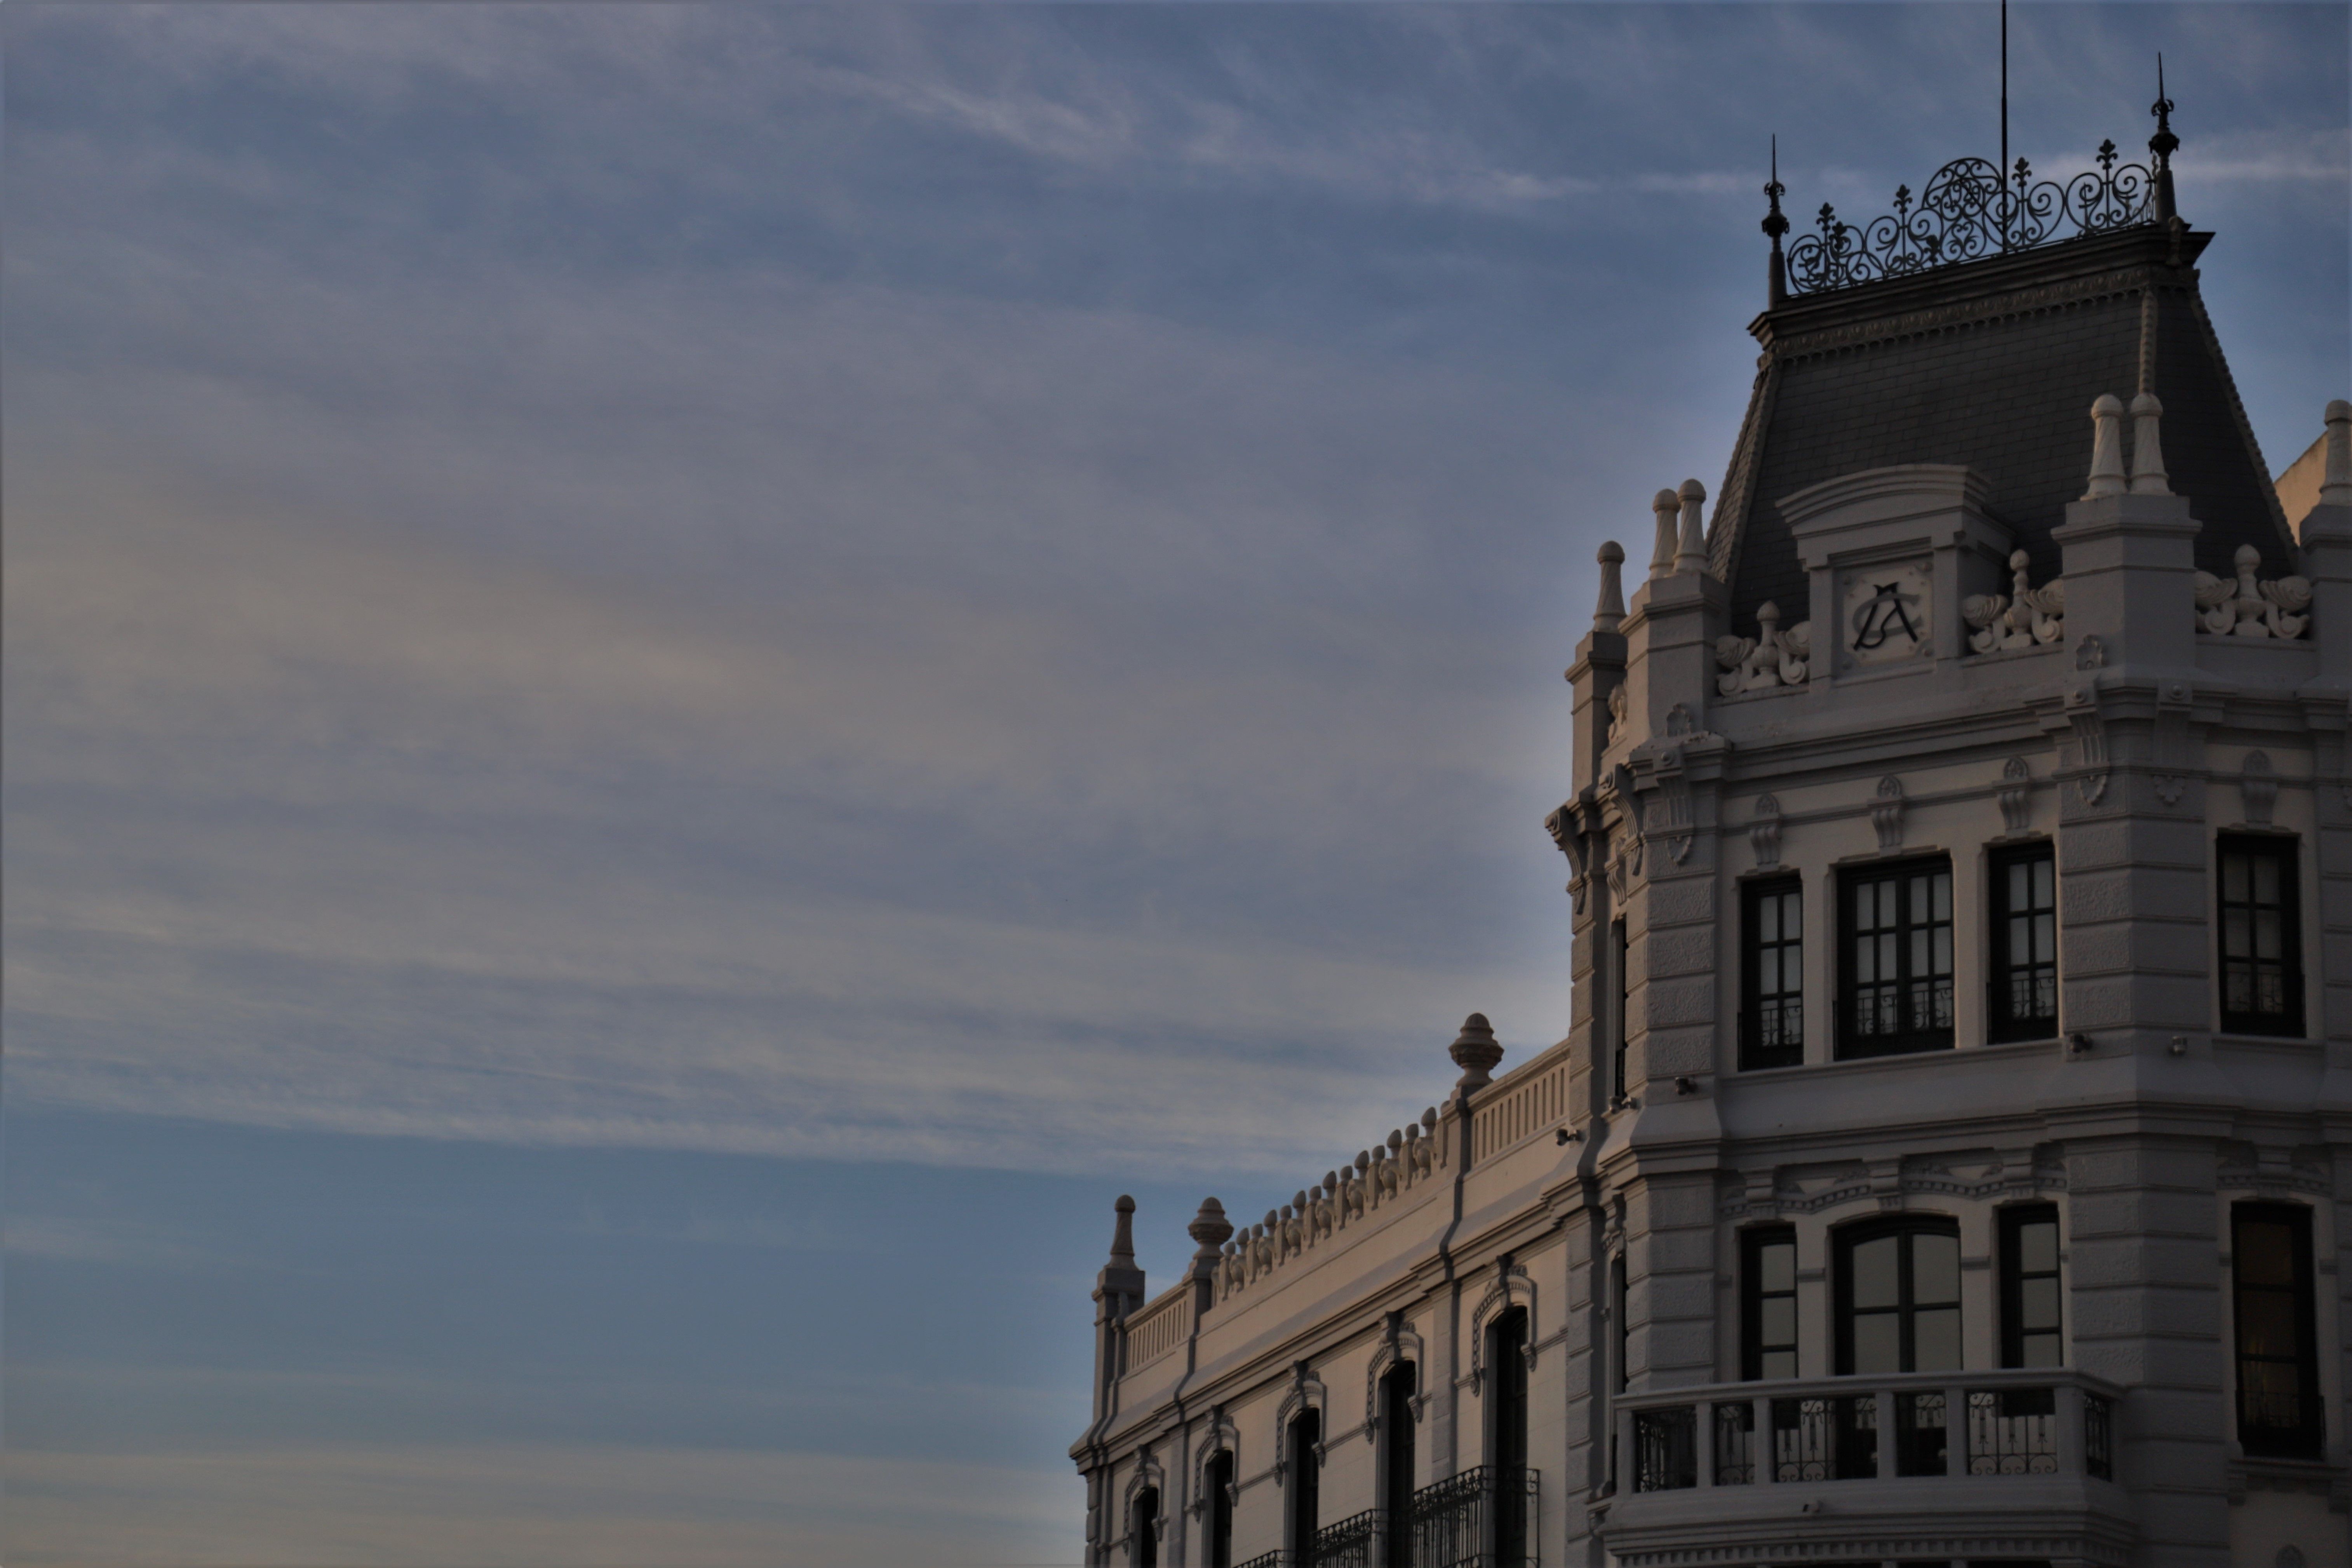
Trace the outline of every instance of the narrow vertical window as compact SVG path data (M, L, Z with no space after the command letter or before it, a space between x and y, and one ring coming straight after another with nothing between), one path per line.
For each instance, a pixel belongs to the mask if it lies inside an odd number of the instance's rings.
M1998 1042L2053 1038L2058 1031L2058 999L2054 852L2047 843L1996 851L1989 860L1991 961L1989 986L1988 1040Z
M1218 1452L1208 1464L1204 1479L1207 1507L1207 1568L1233 1568L1233 1540L1234 1516L1232 1489L1234 1472L1234 1455L1230 1449Z
M1745 1070L1801 1065L1803 1050L1802 965L1802 900L1801 885L1791 878L1748 883L1743 890L1743 945L1740 1068Z
M1525 1351L1528 1324L1525 1309L1513 1308L1502 1313L1489 1330L1488 1350L1491 1382L1488 1396L1490 1475L1496 1500L1494 1562L1501 1568L1520 1568L1527 1548L1526 1469L1528 1462L1528 1372Z
M1742 1342L1743 1376L1748 1380L1793 1378L1798 1375L1795 1241L1793 1230L1783 1227L1750 1229L1742 1236Z
M2283 837L2224 837L2219 846L2220 940L2221 966L2221 1026L2226 1032L2278 1036L2301 1036L2304 1021L2295 840Z
M1958 1234L1956 1223L1925 1216L1851 1226L1837 1235L1838 1373L1859 1374L1957 1370L1960 1368Z
M1385 1568L1413 1568L1411 1513L1415 1478L1415 1436L1412 1400L1417 1388L1417 1366L1410 1362L1398 1363L1381 1379L1381 1391L1382 1452L1381 1503L1387 1521Z
M2324 1425L2320 1404L2309 1210L2298 1205L2242 1203L2232 1210L2232 1261L2240 1439L2249 1455L2320 1458L2324 1447Z
M1137 1493L1132 1507L1131 1530L1132 1548L1129 1559L1136 1568L1159 1568L1158 1521L1160 1511L1159 1491L1154 1488L1146 1488Z
M1842 879L1843 960L1838 1057L1863 1058L1950 1047L1953 1044L1951 876L1948 859L1848 870Z
M1312 1562L1319 1519L1319 1460L1316 1451L1320 1440L1320 1414L1312 1408L1302 1410L1288 1425L1288 1459L1289 1547L1295 1561Z
M1612 923L1612 959L1615 984L1615 1001L1612 1022L1614 1044L1611 1094L1621 1100L1630 1092L1627 1071L1627 1054L1630 1031L1629 940L1626 921L1621 918Z
M2058 1258L2058 1221L2055 1208L2048 1205L2016 1205L2000 1210L2001 1365L2013 1368L2059 1367L2063 1362L2061 1296Z

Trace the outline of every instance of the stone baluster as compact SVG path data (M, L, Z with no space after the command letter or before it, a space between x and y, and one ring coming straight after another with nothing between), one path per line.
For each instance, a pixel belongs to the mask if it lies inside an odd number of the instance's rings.
M1654 495L1653 504L1655 524L1653 558L1648 575L1654 581L1673 574L1677 546L1676 519L1680 504L1675 490L1661 489Z
M2142 392L2136 396L2129 408L2135 421L2129 493L2142 495L2170 495L2161 448L2159 430L2162 405L2152 392Z
M1597 557L1601 569L1601 587L1591 628L1596 633L1615 634L1623 621L1625 612L1622 583L1622 566L1625 554L1621 545L1612 541L1601 544Z
M1702 574L1708 569L1702 510L1706 494L1704 485L1694 477L1684 481L1679 490L1680 514L1679 540L1673 565L1677 574Z
M2125 411L2122 402L2112 394L2102 394L2094 403L2091 413L2095 426L2095 446L2084 501L2127 493L2122 447L2121 422Z

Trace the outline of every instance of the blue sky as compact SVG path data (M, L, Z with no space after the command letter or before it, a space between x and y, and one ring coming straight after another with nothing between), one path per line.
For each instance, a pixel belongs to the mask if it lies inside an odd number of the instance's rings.
M1564 868L1538 825L1567 787L1564 667L1591 612L1597 543L1645 537L1656 488L1720 476L1752 376L1764 138L1777 132L1791 210L1863 213L1997 134L1991 6L39 6L5 7L5 289L8 1561L18 1564L1074 1563L1090 1286L1117 1192L1137 1194L1145 1265L1167 1281L1201 1194L1258 1213L1440 1097L1459 1018L1481 1007L1518 1058L1566 1026ZM2021 5L2012 11L2012 143L2052 174L2146 142L2155 51L2167 52L2184 214L2215 231L2205 289L2267 458L2283 468L2347 386L2347 8Z

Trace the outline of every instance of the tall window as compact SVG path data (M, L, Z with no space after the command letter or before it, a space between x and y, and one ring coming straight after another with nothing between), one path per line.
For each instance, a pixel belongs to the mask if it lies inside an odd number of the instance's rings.
M2232 1256L2240 1440L2249 1454L2281 1457L2322 1457L2324 1425L2319 1395L2315 1313L2309 1210L2299 1205L2242 1203L2232 1208Z
M1160 1511L1160 1496L1156 1488L1146 1488L1137 1493L1133 1501L1131 1521L1132 1542L1130 1560L1136 1568L1159 1568L1158 1531L1157 1523Z
M1381 1387L1382 1463L1381 1500L1388 1522L1385 1568L1412 1568L1412 1543L1410 1520L1415 1477L1415 1435L1412 1399L1417 1388L1417 1367L1408 1361L1395 1365L1382 1378Z
M1288 1458L1289 1547L1295 1561L1313 1562L1315 1539L1319 1527L1319 1463L1316 1449L1320 1440L1320 1414L1309 1407L1294 1417L1287 1427Z
M1524 1475L1528 1461L1528 1371L1525 1354L1528 1323L1526 1310L1514 1307L1502 1313L1489 1330L1488 1352L1492 1378L1489 1394L1489 1452L1496 1490L1495 1561L1502 1568L1519 1568L1526 1553L1526 1498Z
M1627 1053L1630 1032L1629 940L1626 921L1621 918L1612 923L1612 955L1615 985L1615 1003L1612 1020L1614 1044L1612 1085L1612 1097L1622 1100L1628 1095Z
M2221 1026L2226 1032L2300 1037L2304 1024L2295 840L2283 837L2223 837L2219 847Z
M2058 1026L2058 1002L2054 855L2052 846L2045 843L1996 851L1990 858L1991 964L1989 989L1988 1039L1997 1042L2055 1037Z
M1906 1217L1851 1226L1837 1233L1838 1373L1851 1374L1956 1370L1961 1366L1958 1226L1953 1221L1927 1216Z
M1784 1226L1746 1230L1742 1238L1742 1340L1743 1376L1749 1380L1793 1378L1798 1375L1794 1231Z
M2058 1257L2058 1220L2054 1206L2014 1205L2000 1210L2001 1364L2005 1367L2056 1367L2063 1363L2062 1314Z
M1233 1542L1234 1512L1232 1489L1234 1475L1234 1458L1231 1449L1219 1451L1208 1463L1204 1479L1207 1506L1207 1568L1233 1568Z
M1801 884L1793 878L1748 883L1743 893L1743 951L1740 1064L1743 1070L1801 1065L1802 1060L1802 903Z
M1951 877L1948 859L1939 858L1898 866L1850 869L1842 877L1843 954L1839 1057L1862 1058L1950 1047L1953 1044Z

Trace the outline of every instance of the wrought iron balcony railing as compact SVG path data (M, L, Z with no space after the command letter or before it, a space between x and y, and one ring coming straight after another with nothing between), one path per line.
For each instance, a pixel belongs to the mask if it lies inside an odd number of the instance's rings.
M1621 1446L1633 1456L1630 1488L1635 1494L1783 1483L1937 1477L1966 1482L1976 1478L2062 1474L2112 1481L2115 1475L2114 1388L2078 1373L2028 1371L1930 1373L1711 1385L1620 1399Z
M1409 1511L1400 1522L1385 1510L1367 1510L1318 1531L1310 1554L1280 1548L1250 1560L1240 1568L1540 1568L1536 1531L1539 1504L1539 1474L1532 1469L1478 1467L1414 1492Z

